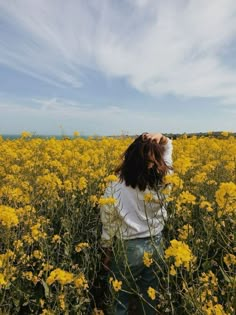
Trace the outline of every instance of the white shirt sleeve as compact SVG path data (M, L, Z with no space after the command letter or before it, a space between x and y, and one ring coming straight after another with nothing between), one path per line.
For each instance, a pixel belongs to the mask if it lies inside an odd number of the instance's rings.
M102 224L102 228L101 243L102 247L110 247L112 244L113 237L114 237L117 231L117 225L118 227L117 221L117 217L116 204L105 204L100 206L100 215ZM114 199L114 189L113 185L109 185L106 189L103 197L106 198L113 197Z
M172 140L168 138L167 138L168 140L166 144L164 145L165 149L163 156L163 158L165 162L168 166L172 166L172 150L173 152Z

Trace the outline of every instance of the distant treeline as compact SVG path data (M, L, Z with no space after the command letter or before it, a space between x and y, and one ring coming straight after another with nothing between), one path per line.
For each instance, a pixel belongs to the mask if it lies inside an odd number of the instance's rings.
M230 136L236 137L236 132L220 131L212 131L214 132L209 131L210 132L187 133L162 133L166 136L172 139L176 139L181 137L185 137L189 138L195 136L199 138L200 137L213 137L221 139L224 139ZM124 137L130 137L134 138L138 136L139 135L134 135L124 134L121 136L109 136L111 137L115 137L119 138Z
M170 138L175 139L176 139L180 137L186 136L188 138L195 136L198 137L210 137L221 138L223 139L229 136L233 136L234 137L236 136L236 132L218 131L216 132L205 132L191 133L173 134L172 133L166 134L164 134Z

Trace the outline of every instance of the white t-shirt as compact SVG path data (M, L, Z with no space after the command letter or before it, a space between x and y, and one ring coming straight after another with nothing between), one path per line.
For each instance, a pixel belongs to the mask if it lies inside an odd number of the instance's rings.
M114 204L108 204L102 205L100 210L102 223L102 245L105 247L111 245L112 238L115 236L119 238L126 239L143 238L157 235L162 231L167 214L166 209L166 195L162 193L162 188L157 192L147 189L144 191L140 191L138 187L134 189L130 186L126 186L124 182L112 182L106 189L104 196L106 198L112 197L115 198ZM172 166L172 141L168 139L163 157L168 166Z

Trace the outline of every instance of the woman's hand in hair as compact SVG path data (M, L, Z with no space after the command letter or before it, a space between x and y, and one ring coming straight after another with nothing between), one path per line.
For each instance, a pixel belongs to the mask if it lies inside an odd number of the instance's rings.
M146 135L147 139L153 140L157 142L158 143L163 144L163 145L167 143L168 140L169 139L160 133L147 133Z

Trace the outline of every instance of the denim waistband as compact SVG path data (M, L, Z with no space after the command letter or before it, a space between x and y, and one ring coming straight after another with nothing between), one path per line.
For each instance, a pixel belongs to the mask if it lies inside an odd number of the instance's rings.
M128 239L124 239L125 243L127 241L139 241L143 240L143 241L147 240L151 240L160 241L162 238L162 233L159 233L159 234L147 236L148 237L140 237L139 239L139 237Z

